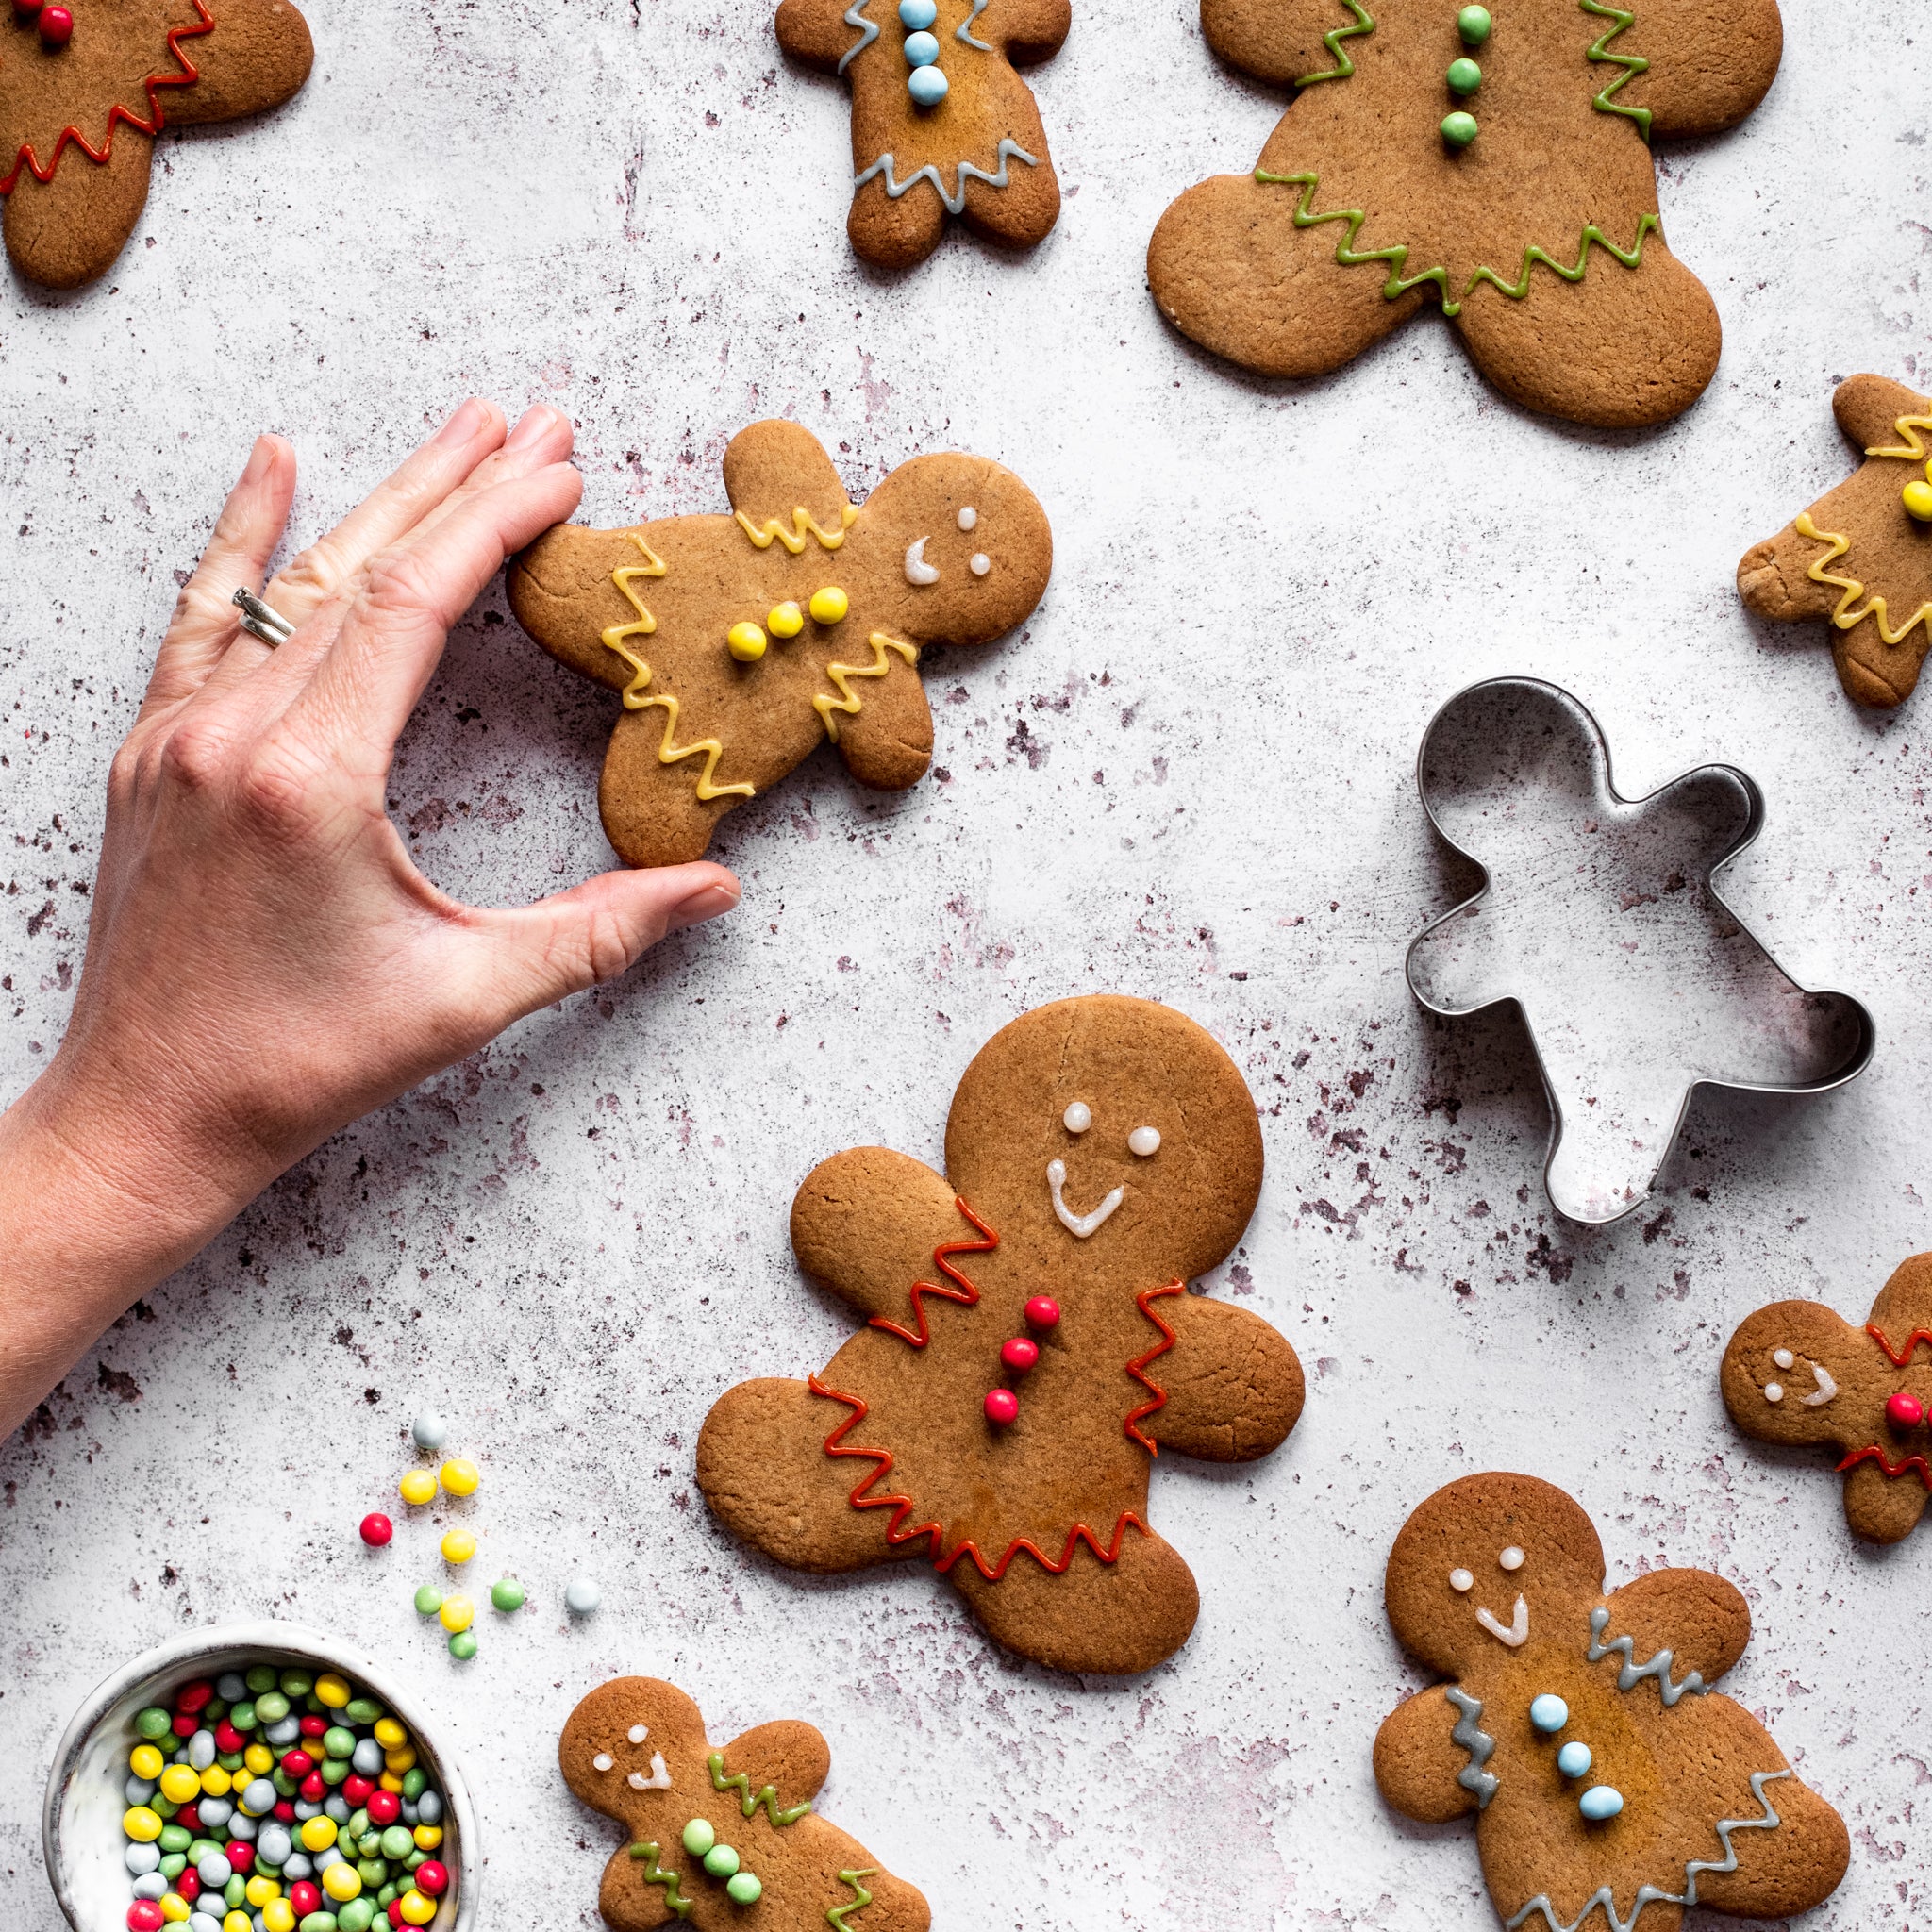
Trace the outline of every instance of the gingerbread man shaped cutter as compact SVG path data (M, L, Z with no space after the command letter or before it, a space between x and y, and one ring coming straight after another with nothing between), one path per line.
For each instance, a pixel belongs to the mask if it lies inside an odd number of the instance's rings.
M1788 974L1721 893L1720 875L1757 838L1764 822L1764 797L1748 774L1725 763L1699 766L1643 797L1626 799L1614 789L1607 743L1594 716L1569 691L1530 677L1481 681L1452 697L1428 724L1418 755L1417 780L1424 811L1443 841L1482 872L1481 887L1412 941L1404 966L1410 990L1424 1010L1448 1019L1513 1002L1523 1013L1552 1116L1543 1177L1550 1201L1568 1220L1604 1225L1632 1212L1646 1200L1700 1087L1812 1096L1846 1084L1865 1069L1876 1041L1871 1012L1848 993L1806 988Z

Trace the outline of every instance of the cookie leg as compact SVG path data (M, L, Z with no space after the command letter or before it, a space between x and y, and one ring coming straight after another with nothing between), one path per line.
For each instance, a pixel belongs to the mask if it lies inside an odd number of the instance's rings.
M1033 167L1012 158L1008 161L1008 186L1002 190L974 178L968 181L962 218L974 234L1010 248L1029 248L1038 244L1053 228L1060 208L1060 195L1056 175L1042 145L1041 161Z
M1738 1862L1735 1873L1698 1874L1699 1904L1728 1913L1757 1919L1779 1919L1809 1909L1825 1900L1842 1879L1849 1862L1849 1839L1844 1822L1823 1798L1793 1777L1767 1782L1763 1791L1780 1820L1777 1829L1737 1831L1732 1840Z
M1147 274L1157 303L1173 325L1217 355L1269 375L1307 378L1329 373L1346 364L1413 314L1424 299L1419 291L1384 300L1386 272L1378 263L1341 267L1334 258L1346 225L1332 222L1296 227L1301 190L1291 185L1257 183L1250 175L1222 175L1197 185L1166 208L1149 243Z
M1640 267L1629 270L1601 248L1592 248L1582 281L1572 284L1540 264L1531 268L1528 295L1517 301L1486 283L1469 293L1456 321L1469 351L1485 375L1513 400L1535 411L1600 427L1638 427L1662 423L1683 413L1702 393L1717 368L1723 334L1715 308L1701 282L1668 252L1659 234L1645 237Z
M100 277L112 265L140 219L148 193L153 141L125 125L116 127L108 161L97 165L72 146L62 157L50 182L42 184L23 166L13 191L5 198L4 237L7 253L20 275L49 289L74 289Z
M1886 645L1874 622L1866 621L1852 631L1834 633L1834 660L1843 690L1856 703L1875 708L1890 708L1903 702L1915 690L1928 647L1927 634L1923 625L1897 645Z
M823 1574L849 1573L897 1555L884 1538L891 1510L853 1508L849 1492L872 1465L861 1460L835 1460L824 1454L825 1438L850 1411L812 1392L805 1382L767 1377L732 1388L712 1407L700 1433L696 1454L696 1479L711 1511L734 1533L787 1566ZM924 1552L924 1541L915 1540L908 1549Z
M917 671L892 658L885 678L854 688L864 694L858 714L841 718L838 748L850 773L861 785L879 791L904 791L923 776L930 763L933 741L932 716Z
M1916 1526L1927 1505L1927 1491L1915 1476L1888 1477L1875 1462L1868 1460L1856 1465L1844 1477L1844 1508L1849 1526L1858 1537L1883 1545L1900 1541Z
M697 798L697 784L705 764L701 756L666 764L658 758L664 738L665 713L659 707L624 713L614 729L600 779L599 805L606 834L625 863L637 867L659 866L700 859L708 848L720 817L743 800L740 793L706 801Z
M986 1631L1003 1645L1047 1667L1070 1672L1126 1675L1150 1670L1178 1650L1191 1631L1200 1607L1196 1584L1184 1559L1158 1534L1126 1531L1117 1562L1108 1566L1081 1544L1065 1573L1056 1575L1021 1552L997 1583L990 1582L965 1558L947 1573Z
M872 177L855 194L848 216L848 236L857 254L875 266L891 270L909 269L928 258L943 237L947 217L945 207L929 180L921 181L895 199L889 195L882 173Z

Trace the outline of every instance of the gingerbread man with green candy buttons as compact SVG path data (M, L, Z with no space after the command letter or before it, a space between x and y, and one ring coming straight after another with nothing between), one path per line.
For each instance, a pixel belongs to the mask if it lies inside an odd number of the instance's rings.
M882 269L906 269L924 259L938 246L952 214L981 237L1012 248L1031 248L1045 237L1058 218L1060 196L1037 104L1013 63L1043 61L1058 52L1071 26L1070 0L781 0L775 26L785 53L820 72L844 76L852 88L851 127L855 172L847 234L857 254Z
M1215 176L1169 207L1149 244L1148 278L1160 308L1178 328L1215 353L1264 374L1308 378L1337 370L1431 303L1450 320L1484 375L1523 406L1602 427L1655 425L1686 410L1707 386L1720 358L1721 325L1706 289L1663 243L1650 142L1659 135L1707 135L1743 120L1769 90L1783 45L1776 0L1201 0L1208 42L1235 66L1298 90L1250 175Z
M894 791L917 783L932 758L932 718L916 668L923 645L987 643L1020 625L1036 608L1051 571L1052 541L1044 511L1020 479L995 462L954 453L921 456L894 469L861 506L854 506L821 443L798 424L769 420L741 430L725 448L722 470L732 514L671 517L615 531L559 525L519 556L507 575L509 600L520 624L560 663L621 694L623 706L599 784L602 820L614 849L631 866L657 866L702 858L724 812L766 791L828 739L861 785Z
M827 1574L923 1556L956 1586L984 1627L1007 1648L1058 1670L1124 1674L1151 1669L1187 1641L1200 1604L1189 1565L1147 1523L1150 1473L1159 1449L1220 1462L1247 1462L1277 1448L1300 1415L1305 1385L1295 1352L1275 1329L1247 1310L1189 1291L1187 1284L1228 1257L1257 1206L1263 1157L1255 1105L1238 1070L1206 1030L1170 1008L1143 1000L1098 994L1041 1007L1006 1026L976 1056L958 1083L945 1130L945 1174L887 1148L854 1148L821 1163L793 1200L791 1238L802 1268L867 1322L818 1375L746 1382L720 1398L700 1432L696 1477L711 1509L727 1526L781 1563Z
M1742 1595L1722 1576L1692 1569L1658 1569L1606 1593L1603 1549L1588 1515L1566 1492L1530 1476L1497 1473L1469 1476L1440 1490L1413 1512L1395 1540L1384 1581L1388 1616L1404 1649L1449 1681L1411 1695L1383 1723L1374 1746L1374 1775L1386 1801L1407 1817L1437 1824L1474 1814L1484 1881L1508 1932L1676 1932L1690 1905L1741 1916L1780 1919L1821 1903L1840 1883L1850 1857L1846 1826L1829 1804L1801 1782L1758 1720L1711 1687L1745 1650L1751 1617Z

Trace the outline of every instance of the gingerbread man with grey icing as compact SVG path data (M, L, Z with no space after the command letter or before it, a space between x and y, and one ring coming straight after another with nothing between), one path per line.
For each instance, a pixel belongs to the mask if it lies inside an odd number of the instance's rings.
M1893 1543L1909 1534L1926 1508L1932 1479L1932 1252L1907 1258L1885 1282L1863 1326L1852 1324L1824 1304L1798 1299L1776 1302L1745 1318L1732 1336L1722 1359L1721 1387L1726 1407L1739 1428L1756 1439L1786 1445L1823 1445L1839 1452L1847 1523L1857 1536L1878 1543Z
M853 504L821 443L798 424L774 420L752 425L730 441L722 462L731 513L665 518L613 531L558 525L519 556L507 575L510 603L521 625L559 662L620 694L624 705L601 774L600 809L609 841L628 864L652 867L702 858L724 813L769 789L828 739L861 785L891 791L914 785L931 762L933 722L916 668L923 646L986 643L1015 628L1035 609L1051 572L1052 538L1043 510L1021 480L994 461L955 453L922 456L896 467L861 505Z
M923 1556L954 1583L983 1625L1008 1649L1060 1670L1118 1674L1149 1670L1186 1641L1200 1604L1189 1565L1148 1524L1150 1472L1159 1449L1219 1462L1247 1462L1277 1448L1300 1415L1305 1384L1293 1348L1250 1311L1186 1289L1233 1251L1257 1204L1263 1158L1255 1105L1238 1070L1208 1032L1172 1009L1145 1001L1099 994L1038 1008L1000 1031L960 1078L945 1130L945 1174L882 1147L841 1152L813 1170L793 1200L791 1238L803 1269L867 1322L809 1380L760 1379L729 1390L709 1413L698 1442L697 1481L719 1520L778 1561L821 1574L855 1571L899 1557Z

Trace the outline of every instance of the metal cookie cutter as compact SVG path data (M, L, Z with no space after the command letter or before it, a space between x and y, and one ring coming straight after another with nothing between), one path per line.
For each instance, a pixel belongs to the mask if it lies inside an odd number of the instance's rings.
M1428 725L1417 759L1423 808L1444 841L1483 871L1481 889L1424 929L1409 946L1404 969L1413 996L1429 1012L1452 1018L1514 1001L1528 1029L1552 1114L1544 1182L1555 1208L1580 1224L1607 1224L1645 1201L1699 1086L1796 1094L1822 1093L1852 1080L1868 1065L1876 1039L1870 1011L1848 993L1808 990L1790 978L1720 894L1717 877L1757 837L1764 822L1763 795L1746 773L1725 764L1702 765L1639 800L1615 791L1607 745L1595 717L1569 692L1539 679L1509 677L1479 682L1449 699Z

